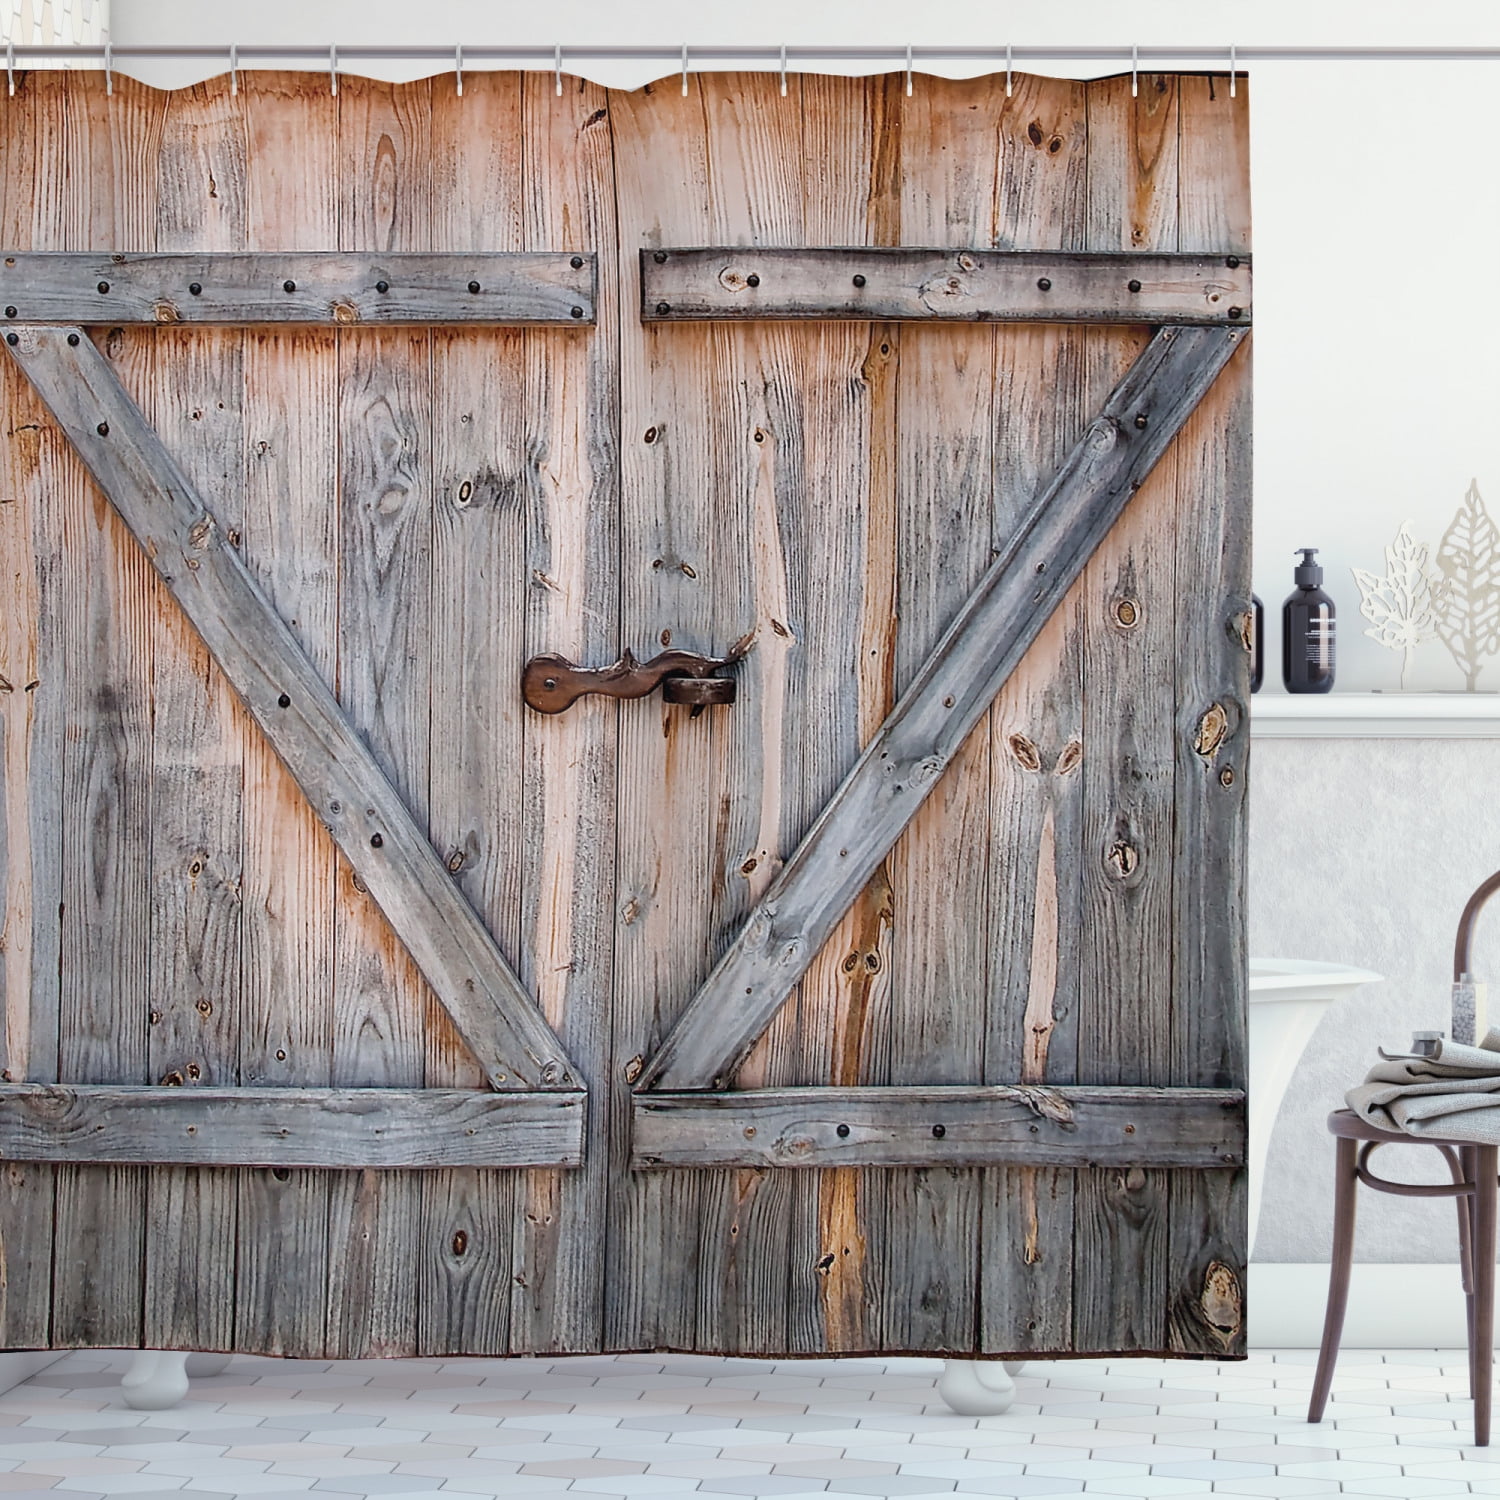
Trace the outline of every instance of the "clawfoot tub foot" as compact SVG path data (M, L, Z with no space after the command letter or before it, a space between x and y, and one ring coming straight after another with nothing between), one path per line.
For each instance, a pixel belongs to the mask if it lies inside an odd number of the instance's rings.
M121 1381L122 1397L129 1407L144 1410L160 1410L176 1406L188 1393L189 1383L186 1367L189 1355L177 1351L144 1350L137 1353Z
M1015 1399L1016 1391L1007 1365L993 1361L949 1359L937 1384L937 1392L944 1402L957 1414L968 1416L998 1415L1009 1409Z

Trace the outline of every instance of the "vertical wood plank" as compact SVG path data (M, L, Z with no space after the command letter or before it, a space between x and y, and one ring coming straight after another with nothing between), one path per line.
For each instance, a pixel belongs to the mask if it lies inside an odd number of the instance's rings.
M62 907L59 1078L65 1082L148 1082L148 1031L153 991L148 935L151 917L152 745L151 652L160 603L153 570L105 499L89 483L68 486L64 527L68 574L63 618L67 711L62 777L65 807ZM88 164L89 170L67 171L60 180L63 209L61 249L149 250L155 248L158 163L165 95L121 77L110 98L99 75L75 73L58 90L62 120L46 122L58 163ZM58 1173L53 1334L58 1345L135 1346L141 1342L145 1172L141 1168L68 1167ZM100 335L127 388L138 391L149 376L151 330L126 330Z
M905 687L991 559L994 455L992 411L996 339L993 327L915 325L902 331L898 403L899 585L895 687ZM889 858L894 912L891 1082L898 1084L978 1082L982 1077L988 944L982 913L987 899L990 742L982 726L971 735ZM889 1349L973 1350L978 1316L977 1283L981 1180L978 1170L937 1167L890 1174L886 1286L904 1290L886 1299L884 1343ZM993 78L959 81L926 78L903 104L901 242L991 247L998 230L998 88Z
M37 395L14 367L0 381L5 443L0 458L0 852L0 999L5 1019L0 1041L0 1074L7 1082L55 1080L58 1060L59 940L64 809L58 768L63 758L65 701L63 644L59 630L65 579L62 534L66 490L77 492L83 480ZM50 1341L55 1167L8 1162L0 1172L0 1348L43 1347ZM61 95L47 74L22 77L8 114L6 148L0 155L0 242L16 247L59 245L51 154L47 149L60 129Z
M1191 501L1191 523L1179 526L1177 551L1176 768L1174 873L1173 1084L1245 1087L1246 943L1244 913L1249 727L1249 664L1244 623L1250 616L1250 351L1238 353L1178 439L1184 503ZM1244 1172L1174 1173L1170 1191L1169 1348L1219 1358L1243 1353L1245 1342L1246 1201ZM1243 79L1232 100L1225 79L1208 76L1180 80L1179 249L1247 255L1250 249L1248 99ZM1225 715L1225 734L1214 743L1215 705Z
M339 377L340 580L337 673L341 701L419 821L428 813L432 507L430 335L422 330L350 330L340 334ZM412 1173L338 1173L330 1187L329 1347L339 1358L410 1355L417 1346L416 1277L419 1260L420 1185ZM352 77L341 82L339 97L340 203L339 249L372 251L421 249L431 234L431 83L399 85ZM423 1021L432 1000L408 956L341 859L336 949L333 1081L336 1085L422 1084L425 1068Z
M520 974L584 1075L589 1093L588 1136L581 1170L529 1170L517 1178L511 1349L579 1352L601 1348L607 1227L599 1210L607 1195L614 1072L608 1067L614 920L617 705L597 698L556 717L523 714L525 837ZM567 79L559 100L549 79L534 73L524 77L524 249L597 252L602 269L596 329L528 329L524 334L524 558L514 586L525 607L523 658L549 651L604 664L619 652L619 490L618 279L609 272L618 254L609 94L597 85ZM515 676L508 661L498 681L513 696Z
M153 643L152 902L150 934L154 981L148 1058L150 1079L167 1088L238 1084L242 998L240 957L244 743L254 731L200 639L171 599L162 594ZM238 1174L227 1170L160 1166L149 1173L145 1252L145 1339L150 1346L219 1349L233 1347ZM155 333L142 409L226 531L241 532L244 458L242 409L244 335L236 329L165 329ZM246 232L245 135L239 102L223 78L170 93L162 131L156 245L164 251L244 249Z
M433 332L433 565L429 791L433 839L463 891L510 957L519 954L522 894L521 705L516 685L525 652L524 339L518 331L450 328ZM418 1353L505 1353L509 1347L516 1174L468 1169L423 1175ZM433 250L522 249L522 97L517 75L481 72L469 79L462 99L444 78L433 83ZM428 1085L486 1087L482 1074L439 1007L430 1004L424 1019Z
M242 1083L270 1086L326 1086L332 1081L333 963L336 856L331 840L263 736L251 733L246 739L241 957L245 1009L240 1038ZM245 476L242 551L248 566L330 685L336 683L338 542L337 337L331 330L285 331L267 328L248 331L244 339ZM308 1171L252 1168L240 1175L235 1325L237 1348L309 1358L324 1353L327 1332L329 1174ZM248 245L256 250L337 248L336 103L320 76L251 71L239 80L245 115Z
M985 917L990 947L984 1073L987 1082L1070 1082L1074 1077L1077 1044L1078 932L1081 926L1082 584L1080 580L998 697L990 716L990 868ZM981 1347L994 1353L1067 1349L1072 1339L1074 1173L1059 1169L997 1168L984 1172ZM1085 427L1085 334L1077 328L1019 325L996 330L994 546L997 550ZM1084 244L1089 160L1085 84L1019 74L1010 98L1000 98L999 244L1002 248L1078 250Z
M804 375L803 493L785 510L797 538L790 573L794 630L803 648L792 655L789 705L798 733L790 742L791 789L786 836L794 844L892 706L896 619L896 489L893 462L899 358L895 325L828 324L811 330L798 356ZM790 1349L812 1353L867 1350L879 1346L887 1173L847 1169L791 1174L787 1338ZM894 78L842 79L808 74L799 79L804 240L810 244L887 244L899 241L899 194L892 166L900 152L901 103ZM797 1025L795 1083L851 1085L888 1082L891 924L890 874L883 866L811 965L791 1009ZM827 707L814 715L797 708L813 702Z
M1170 1065L1172 954L1172 841L1175 699L1172 684L1178 454L1170 450L1090 562L1083 578L1084 726L1082 763L1084 923L1080 960L1078 1082L1166 1083ZM1078 1351L1149 1350L1165 1346L1167 1173L1138 1170L1081 1173L1076 1188L1075 1259L1088 1275L1075 1281L1074 1340ZM1089 173L1088 250L1112 251L1177 248L1177 79L1145 74L1133 99L1128 76L1088 84ZM1149 330L1102 328L1088 331L1088 400L1094 409L1143 346Z

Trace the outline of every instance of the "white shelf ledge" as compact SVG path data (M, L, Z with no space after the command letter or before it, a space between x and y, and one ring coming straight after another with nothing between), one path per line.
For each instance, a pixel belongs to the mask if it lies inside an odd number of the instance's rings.
M1324 695L1288 695L1263 692L1254 696L1251 705L1251 733L1256 738L1477 738L1500 737L1500 693L1424 693L1336 692Z

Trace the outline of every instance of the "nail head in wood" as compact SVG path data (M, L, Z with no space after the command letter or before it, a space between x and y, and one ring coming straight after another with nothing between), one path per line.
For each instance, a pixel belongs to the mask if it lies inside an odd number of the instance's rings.
M584 263L583 256L575 255L570 258L570 265L575 269L579 269L583 267Z
M370 847L379 848L383 846L383 836L377 832L370 837Z
M855 274L852 279L854 286L863 288L867 283L867 278L861 274Z
M107 436L110 431L108 421L97 423L96 432L101 436Z
M389 291L389 282L385 280L381 280L376 282L376 288L377 292L384 294Z
M15 318L18 314L18 310L16 306L12 305L8 305L5 309L5 314L7 318Z
M1233 306L1228 309L1228 317L1233 320L1238 320L1242 315L1242 308Z
M195 281L189 284L189 291L191 295L196 296L201 295L202 289L201 283Z
M1237 269L1241 263L1240 258L1236 256L1227 256L1225 263L1228 269Z
M844 1123L840 1123L836 1128L836 1134L841 1138L847 1138L850 1133L850 1127Z
M752 273L745 279L748 287L755 288L760 285L760 279L758 274Z
M946 1135L946 1127L940 1123L932 1126L932 1136L936 1139L943 1139Z
M668 253L664 251L657 251L654 255L654 261L659 264L665 263L668 259Z
M291 699L289 695L283 692L278 698L278 705L284 709L290 706Z
M1144 414L1138 414L1134 420L1134 426L1139 430L1144 430L1148 425L1148 417Z
M1127 284L1127 288L1132 293L1139 293L1142 289L1142 285L1140 281L1136 279L1131 279Z
M101 294L107 294L110 288L109 281L102 280L97 283L97 291Z
M1050 278L1042 277L1037 280L1037 285L1040 291L1050 291L1052 285Z
M294 280L288 279L283 282L283 290L288 293L296 292L296 284Z
M665 315L671 312L671 305L664 301L656 303L656 310L659 315Z
M67 342L70 347L78 347L80 340L80 336L74 332L67 335Z
M468 291L472 294L478 294L481 289L481 284L477 281L471 280L468 284Z
M580 306L575 305L571 309L571 316L575 319L582 319L584 315L584 309Z
M19 344L19 336L13 332L8 334L7 335L7 343L13 347Z

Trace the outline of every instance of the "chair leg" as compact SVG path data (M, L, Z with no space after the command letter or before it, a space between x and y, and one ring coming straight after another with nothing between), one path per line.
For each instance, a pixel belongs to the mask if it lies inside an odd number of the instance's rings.
M1457 1149L1458 1163L1451 1171L1456 1186L1468 1185L1470 1190L1455 1197L1458 1222L1461 1279L1466 1301L1466 1347L1469 1351L1470 1399L1475 1395L1473 1362L1475 1301L1473 1272L1474 1194L1472 1188L1477 1179L1473 1147L1460 1145Z
M1475 1203L1473 1254L1475 1290L1474 1325L1471 1338L1471 1370L1474 1392L1476 1447L1489 1445L1493 1389L1493 1333L1497 1244L1497 1174L1500 1149L1491 1144L1474 1147Z
M1336 1140L1336 1175L1334 1209L1334 1226L1329 1289L1322 1340L1307 1421L1314 1424L1321 1422L1329 1395L1347 1306L1351 1275L1355 1225L1357 1178L1355 1171L1357 1141L1341 1137Z

